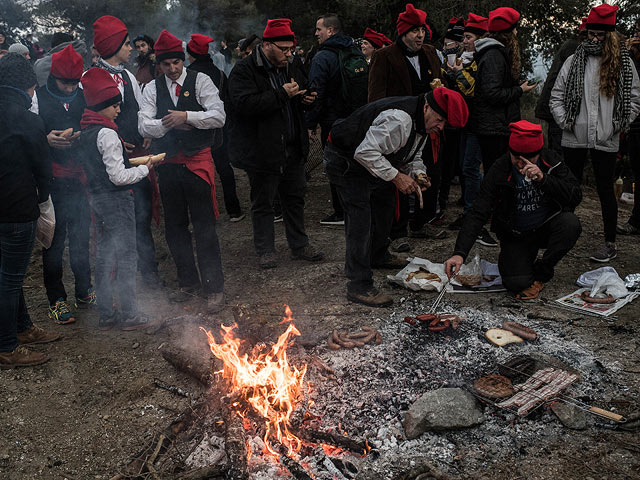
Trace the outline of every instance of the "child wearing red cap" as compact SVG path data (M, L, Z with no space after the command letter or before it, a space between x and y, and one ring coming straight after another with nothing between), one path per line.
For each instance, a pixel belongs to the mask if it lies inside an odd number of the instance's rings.
M618 208L613 186L620 133L640 114L640 81L621 36L615 30L617 6L604 4L591 9L586 22L587 38L565 62L557 78L551 93L550 108L556 123L563 129L562 144L565 160L578 180L582 181L584 167L589 154L594 169L597 191L600 199L604 228L604 243L589 256L592 261L605 263L617 257L616 236Z
M543 148L543 136L541 126L523 120L509 124L508 152L497 159L483 179L480 190L469 212L465 217L458 235L452 257L445 261L445 273L449 276L459 272L484 224L491 218L491 230L496 233L500 241L500 251L498 265L503 286L522 300L535 300L546 283L553 278L555 266L574 246L581 232L580 222L573 212L582 199L580 186L569 169L555 152ZM538 251L544 249L542 257L538 259Z
M81 130L80 121L86 105L82 89L78 88L83 72L83 60L70 43L63 50L53 54L50 72L46 85L37 88L31 110L40 115L45 125L54 175L51 190L51 195L56 214L56 228L51 246L43 251L43 276L49 302L48 316L57 324L74 323L75 317L67 301L67 294L62 281L63 273L63 256L67 234L69 238L69 254L71 267L74 274L76 306L92 306L96 304L95 292L92 287L89 255L90 215L85 184L86 180L81 164L81 155L77 143Z
M373 53L377 50L393 43L390 39L383 34L375 31L369 28L367 28L364 33L363 38L361 45L361 49L367 60L367 63L370 63Z
M135 209L132 187L148 175L151 162L131 168L123 140L118 136L119 129L115 121L120 111L121 95L116 83L107 71L99 68L90 68L81 79L87 107L84 111L81 121L82 132L81 139L83 165L87 180L91 208L98 230L95 276L99 316L99 328L105 331L120 323L123 330L132 330L146 327L149 318L137 312L136 277L137 266ZM114 309L114 292L117 288L120 313ZM115 267L117 279L111 277Z

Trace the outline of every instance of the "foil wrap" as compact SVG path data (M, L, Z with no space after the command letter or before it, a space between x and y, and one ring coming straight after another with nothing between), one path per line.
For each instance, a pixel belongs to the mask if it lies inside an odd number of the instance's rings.
M629 289L636 289L640 288L640 273L636 273L634 274L630 274L626 276L624 280L625 286Z

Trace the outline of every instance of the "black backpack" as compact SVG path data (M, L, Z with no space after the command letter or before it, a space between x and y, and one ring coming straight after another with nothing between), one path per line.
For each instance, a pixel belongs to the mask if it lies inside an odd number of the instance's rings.
M349 115L368 101L368 74L369 66L364 55L354 44L350 47L346 48L326 48L337 54L340 71L341 86L340 87L340 94L343 107L341 112L345 117Z

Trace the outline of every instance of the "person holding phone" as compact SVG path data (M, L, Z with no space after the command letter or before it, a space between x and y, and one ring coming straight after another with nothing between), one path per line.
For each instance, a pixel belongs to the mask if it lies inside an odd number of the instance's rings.
M504 287L516 294L516 298L523 300L532 300L537 298L547 282L553 278L555 265L573 248L581 232L580 222L573 212L582 199L579 183L569 169L553 151L543 148L543 135L541 126L523 120L510 124L509 151L497 159L485 177L471 209L465 217L457 239L453 254L445 263L445 272L449 277L460 270L485 222L491 217L491 230L497 235L500 242L498 265ZM545 248L543 256L538 259L538 251Z

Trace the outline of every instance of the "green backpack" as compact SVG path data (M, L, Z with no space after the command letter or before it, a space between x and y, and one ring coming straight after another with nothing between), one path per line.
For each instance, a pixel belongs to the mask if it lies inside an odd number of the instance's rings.
M368 76L369 66L364 55L354 44L350 47L337 49L333 48L326 48L337 54L340 71L341 83L340 91L343 108L341 112L345 117L349 115L368 101Z

